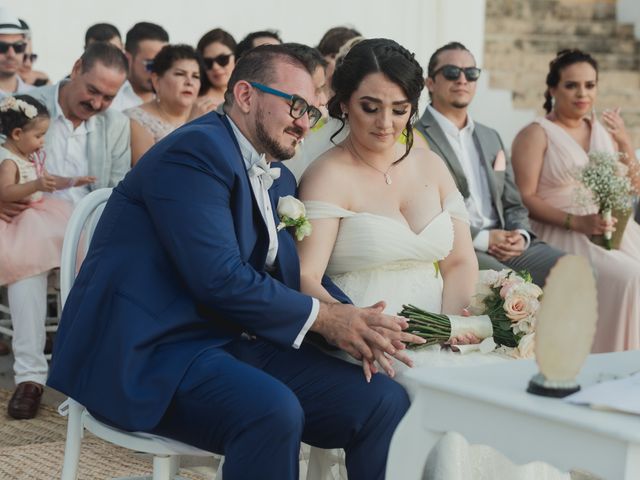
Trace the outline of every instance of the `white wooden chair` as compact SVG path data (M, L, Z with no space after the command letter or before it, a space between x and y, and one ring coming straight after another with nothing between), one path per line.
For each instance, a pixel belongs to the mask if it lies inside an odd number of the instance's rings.
M127 432L105 424L94 418L82 405L69 397L58 409L60 414L68 417L64 462L61 480L76 480L80 454L81 440L85 429L107 442L138 452L146 453L153 456L153 480L173 480L181 477L176 477L179 466L179 455L204 456L213 456L214 454L168 438L141 432ZM65 234L61 262L61 302L64 307L76 274L76 262L78 246L82 239L84 251L88 251L88 246L105 204L111 193L110 187L93 191L78 203L69 221ZM221 467L215 479L220 480L222 476Z
M85 429L107 442L138 452L146 453L153 456L153 480L176 480L180 478L176 476L179 466L180 455L201 456L214 456L214 454L171 439L142 432L127 432L100 422L91 415L86 408L72 398L68 398L58 409L60 414L68 417L67 431L62 480L76 480L80 454L81 440ZM60 275L61 302L64 307L77 271L76 261L79 242L86 252L103 209L111 193L110 187L93 191L78 203L69 221L65 234L62 252ZM306 480L323 480L334 477L331 473L331 464L335 462L326 451L311 447ZM222 480L222 471L223 459L221 459L215 479Z

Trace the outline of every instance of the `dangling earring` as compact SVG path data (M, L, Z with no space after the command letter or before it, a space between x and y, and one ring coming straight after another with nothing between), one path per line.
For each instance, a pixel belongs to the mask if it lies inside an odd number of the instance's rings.
M555 108L555 102L556 104L555 97L553 96L551 96L551 106L553 111Z

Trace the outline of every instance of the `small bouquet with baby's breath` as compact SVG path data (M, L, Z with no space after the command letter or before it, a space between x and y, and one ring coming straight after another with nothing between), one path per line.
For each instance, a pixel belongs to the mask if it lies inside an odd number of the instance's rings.
M631 180L628 175L628 167L619 160L621 155L617 152L594 151L589 153L589 160L587 165L576 172L576 177L580 184L577 190L577 201L583 205L597 205L600 214L604 220L610 221L614 213L618 221L616 228L615 237L611 232L607 232L603 235L595 235L591 237L592 242L602 246L608 250L618 247L631 212L634 192Z

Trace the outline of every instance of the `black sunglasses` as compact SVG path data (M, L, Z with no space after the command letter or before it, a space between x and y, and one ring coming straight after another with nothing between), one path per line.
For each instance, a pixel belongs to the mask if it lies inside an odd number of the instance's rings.
M431 78L435 78L436 75L441 72L444 78L448 80L453 81L458 80L461 74L464 73L466 80L470 82L474 82L478 80L481 73L481 69L476 67L469 67L463 68L453 65L445 65L435 70Z
M204 57L203 62L207 70L209 70L213 68L214 63L216 63L222 67L224 67L228 65L230 61L233 54L221 54L215 57Z
M29 61L32 63L33 63L37 60L38 56L38 55L33 53L31 54L25 54L24 61Z
M20 41L12 43L4 42L0 41L0 54L5 54L8 52L9 48L13 48L14 52L18 54L25 52L27 45L27 43L23 41Z

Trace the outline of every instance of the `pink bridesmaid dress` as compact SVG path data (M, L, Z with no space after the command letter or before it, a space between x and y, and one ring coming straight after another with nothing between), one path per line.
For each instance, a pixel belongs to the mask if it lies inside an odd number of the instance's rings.
M531 220L532 227L540 239L566 252L587 257L593 266L596 277L598 293L598 324L592 352L620 351L640 348L640 225L630 219L626 227L619 249L609 251L592 243L586 235L556 226ZM545 131L547 138L547 147L536 193L554 207L578 215L597 213L598 209L596 205L585 206L576 201L576 181L573 175L576 170L588 163L588 153L559 125L541 117L535 120ZM589 151L616 151L612 139L603 126L596 120L592 124Z
M37 192L29 196L30 204L28 208L8 222L0 220L0 286L13 283L21 279L40 274L60 266L60 259L63 240L66 226L72 211L72 205L68 202ZM20 179L19 183L25 183L37 178L35 166L32 162L23 159L4 148L0 146L0 161L13 161L18 168Z

